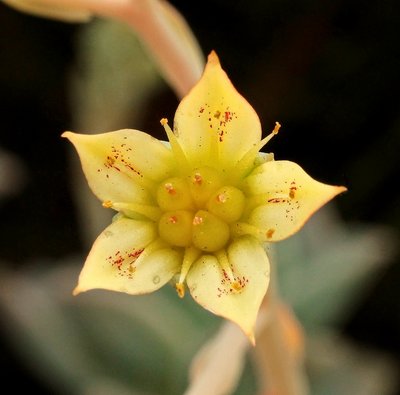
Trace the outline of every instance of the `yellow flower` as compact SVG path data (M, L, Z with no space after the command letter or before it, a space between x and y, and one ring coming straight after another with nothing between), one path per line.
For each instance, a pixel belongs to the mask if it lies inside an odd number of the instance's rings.
M207 309L237 323L254 343L253 330L259 307L268 287L269 277L269 263L264 244L281 240L295 233L315 211L346 188L326 185L313 180L297 164L287 161L274 161L272 155L258 152L279 129L279 123L269 136L263 139L259 118L251 106L235 89L221 67L217 55L212 51L201 79L179 105L174 120L174 131L170 130L166 118L161 121L168 137L169 144L157 140L145 133L135 130L122 130L96 135L85 135L68 132L62 134L76 146L89 185L105 207L111 208L119 212L111 225L105 229L95 242L82 270L74 294L96 288L100 288L134 294L150 293L173 279L178 293L183 298L186 284L194 300Z

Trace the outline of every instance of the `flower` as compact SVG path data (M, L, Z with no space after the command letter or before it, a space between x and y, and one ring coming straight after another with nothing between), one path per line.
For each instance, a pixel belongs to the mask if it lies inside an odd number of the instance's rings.
M202 77L176 109L173 132L165 119L161 120L170 144L159 141L147 134L137 130L122 130L96 135L88 135L66 132L62 135L68 138L77 150L90 187L105 206L118 212L114 220L95 241L82 270L74 294L96 288L139 294L153 292L173 279L179 296L184 297L186 284L194 300L210 311L237 323L254 344L254 325L261 302L267 290L269 279L269 263L264 244L281 240L295 233L315 211L336 195L345 191L344 187L326 185L312 179L297 164L287 161L274 161L273 155L258 152L280 130L278 122L272 133L263 140L259 118L248 102L238 93L221 67L217 55L212 51Z

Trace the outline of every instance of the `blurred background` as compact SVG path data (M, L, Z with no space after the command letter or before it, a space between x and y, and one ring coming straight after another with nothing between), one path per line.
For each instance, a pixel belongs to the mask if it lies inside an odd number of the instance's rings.
M67 24L21 14L0 3L0 360L3 387L9 384L17 391L27 389L42 394L125 394L182 394L188 362L203 341L217 329L221 321L201 311L186 298L181 307L172 291L164 290L161 297L126 298L96 291L77 302L69 295L91 241L101 229L104 213L86 218L82 213L81 179L69 144L59 137L63 131L96 132L128 127L146 131L157 137L164 136L158 121L163 117L172 119L178 100L160 76L135 36L124 27L95 19L88 24ZM195 2L171 1L189 22L205 55L214 48L234 84L258 112L266 135L278 120L283 125L280 134L265 148L277 158L298 162L311 176L325 183L347 186L349 191L336 199L306 226L304 232L277 247L282 295L294 308L309 335L307 366L314 394L400 394L398 383L400 356L400 201L398 189L400 165L400 58L399 31L400 5L396 0L366 1L249 0L245 2L222 0ZM237 394L253 394L252 368L249 360ZM181 324L158 333L157 316L167 312ZM87 385L88 377L102 377L115 368L105 382ZM129 392L127 383L135 376L140 383L137 392ZM170 358L176 361L167 381L164 362ZM122 327L132 308L131 329ZM111 327L103 306L118 323ZM140 346L128 346L130 336L137 338ZM149 346L157 350L153 356L146 355ZM138 367L130 371L130 363Z

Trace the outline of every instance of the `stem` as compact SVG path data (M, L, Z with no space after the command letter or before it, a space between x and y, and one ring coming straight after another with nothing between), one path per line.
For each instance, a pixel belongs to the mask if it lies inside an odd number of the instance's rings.
M257 336L257 342L255 353L259 373L260 383L262 390L261 394L288 395L305 395L309 393L307 382L305 375L302 368L302 360L290 347L288 340L285 336L285 328L283 324L282 317L278 312L282 302L280 301L275 273L274 272L275 267L271 264L271 272L272 276L268 292L261 308L266 313L268 318Z

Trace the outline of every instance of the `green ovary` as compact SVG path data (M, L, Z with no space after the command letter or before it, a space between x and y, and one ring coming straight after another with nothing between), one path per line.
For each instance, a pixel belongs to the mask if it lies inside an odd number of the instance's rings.
M209 167L194 170L189 177L180 178L176 177L170 178L162 182L157 189L156 198L160 209L164 212L159 221L158 226L160 237L173 246L182 247L193 246L203 251L214 252L224 248L230 239L230 224L239 220L243 213L245 202L245 196L238 188L231 186L224 186L220 176L217 171Z

